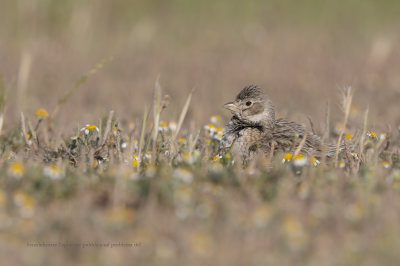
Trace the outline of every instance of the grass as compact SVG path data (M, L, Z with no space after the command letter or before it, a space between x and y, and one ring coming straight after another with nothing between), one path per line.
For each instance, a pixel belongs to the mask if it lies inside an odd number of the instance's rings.
M398 1L304 1L199 1L173 0L167 4L160 1L86 1L4 0L0 15L0 135L0 259L8 265L330 265L395 265L399 260L400 135L398 117L400 56ZM257 158L244 169L229 152L220 158L217 154L219 135L230 115L220 107L243 87L253 83L264 88L275 104L278 116L304 124L327 142L340 144L345 141L345 150L331 160L302 159L299 147L292 153ZM354 89L339 92L349 85Z
M353 149L361 152L356 155L338 154L340 161L335 168L335 160L315 165L310 161L304 166L294 166L291 161L282 163L283 153L270 158L260 157L245 169L228 153L221 158L217 156L218 133L223 125L220 117L214 117L206 129L180 130L190 105L191 93L183 107L177 126L163 122L161 111L168 106L162 102L161 86L156 82L152 122L150 113L145 110L142 123L137 125L121 124L113 111L98 122L106 128L93 125L75 129L76 134L57 139L50 122L51 116L36 117L32 114L22 115L20 125L1 137L0 197L2 240L2 257L7 258L8 265L31 265L61 262L68 254L75 253L71 263L84 265L94 263L101 265L110 263L123 264L127 261L145 265L174 264L202 264L207 263L243 265L248 263L292 265L300 261L306 264L345 265L360 265L390 264L398 259L399 242L395 237L400 229L398 223L399 215L396 203L399 199L400 179L397 132L378 133L372 132L364 139L365 130L347 141L359 144ZM345 111L345 121L352 115L349 106ZM25 128L31 121L36 122L38 126ZM347 130L341 129L339 139ZM350 104L346 95L343 103ZM39 243L48 247L38 247Z

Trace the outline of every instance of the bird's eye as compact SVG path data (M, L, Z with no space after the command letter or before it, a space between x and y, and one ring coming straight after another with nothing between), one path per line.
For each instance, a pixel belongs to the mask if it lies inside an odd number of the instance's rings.
M247 101L246 104L246 106L249 106L253 103L251 101Z

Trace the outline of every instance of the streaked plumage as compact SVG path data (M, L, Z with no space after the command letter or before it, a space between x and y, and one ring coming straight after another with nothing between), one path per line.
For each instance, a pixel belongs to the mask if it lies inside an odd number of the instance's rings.
M245 161L251 159L256 152L260 151L266 154L270 154L272 148L276 151L293 152L299 145L304 136L307 136L300 152L305 155L319 158L324 154L331 157L335 151L334 145L323 145L320 137L307 130L302 126L294 122L290 122L283 119L275 119L275 109L272 103L264 92L259 87L251 85L243 89L237 96L235 101L223 105L231 111L233 115L226 127L220 145L220 153L228 149L232 149L233 153L238 153Z

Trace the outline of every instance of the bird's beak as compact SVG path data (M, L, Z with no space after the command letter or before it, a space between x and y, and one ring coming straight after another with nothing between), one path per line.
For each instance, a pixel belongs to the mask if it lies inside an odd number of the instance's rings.
M239 111L239 109L237 105L233 102L229 102L225 104L224 103L223 107L233 112L237 111L235 112Z

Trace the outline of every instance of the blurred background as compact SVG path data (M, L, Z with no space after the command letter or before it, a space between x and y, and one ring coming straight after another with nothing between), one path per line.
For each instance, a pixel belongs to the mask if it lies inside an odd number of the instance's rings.
M193 133L207 123L212 115L223 115L226 122L230 114L221 107L224 103L233 99L241 88L250 84L256 84L267 90L280 115L308 125L307 116L311 117L318 130L324 123L326 101L330 101L332 126L344 118L340 108L340 91L347 85L355 88L351 120L361 123L363 111L369 108L368 129L387 133L387 126L396 127L400 124L399 108L400 96L400 0L306 0L300 1L278 0L169 0L58 0L0 0L0 72L9 90L6 102L5 130L19 127L19 115L22 110L29 119L38 108L53 111L59 99L65 95L83 75L104 59L113 58L79 87L62 109L55 120L55 133L62 132L65 140L74 135L78 125L95 124L112 109L121 122L138 121L143 115L145 107L151 108L154 84L158 77L164 93L171 96L170 104L162 115L161 120L177 120L189 91L195 90L186 121ZM295 265L302 261L309 265L392 265L398 261L399 233L398 191L400 187L400 171L378 167L378 153L375 162L369 166L377 171L362 170L359 178L350 179L341 168L319 176L319 167L304 177L311 177L300 187L288 167L278 167L272 172L259 172L238 186L232 176L241 176L243 172L226 171L220 185L211 178L214 170L220 175L223 168L211 164L189 172L190 179L195 179L195 185L182 184L170 176L176 176L175 168L162 168L163 177L140 183L132 167L121 164L111 165L109 171L87 171L85 164L77 169L69 166L66 179L55 181L43 178L42 166L36 158L25 158L26 176L20 180L0 178L0 186L7 192L0 196L0 207L13 192L14 202L27 205L28 219L9 219L0 212L0 230L6 228L0 247L0 255L9 256L11 265L120 265L129 263L187 265L246 265L250 259L254 265ZM67 249L63 252L23 247L26 241L69 241L137 241L143 243L143 247L131 249L89 249L82 251ZM4 167L0 167L0 177L8 176L5 165L15 165L23 173L23 164L12 164L14 146L3 141ZM17 160L29 156L21 143ZM125 196L131 205L127 207L117 205ZM38 200L36 212L31 220L34 200ZM48 182L40 188L41 180Z
M223 113L221 105L235 96L243 86L256 83L267 91L281 113L307 115L318 121L323 117L326 99L337 103L340 88L350 85L356 89L355 100L362 110L369 106L372 124L398 123L395 111L400 98L399 22L400 2L393 0L378 1L364 0L321 1L317 0L297 1L282 0L256 1L222 0L218 1L158 0L114 0L62 1L40 0L2 0L0 15L0 71L11 90L7 112L8 116L15 117L20 111L31 112L40 107L52 110L61 96L84 74L102 59L113 56L113 60L83 85L61 111L61 121L68 123L87 123L114 109L120 118L128 119L142 114L145 103L150 105L154 83L159 75L163 90L173 98L168 112L171 117L177 116L187 94L195 87L196 91L189 115L201 125L212 114ZM391 118L382 123L382 116Z

